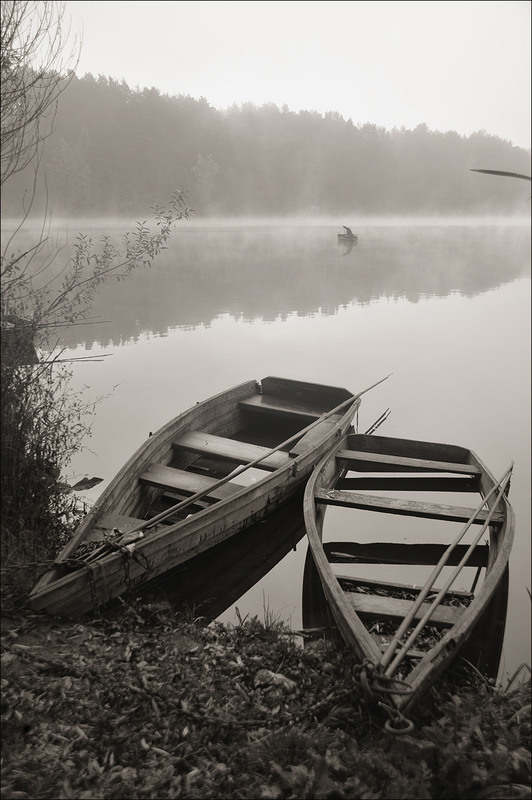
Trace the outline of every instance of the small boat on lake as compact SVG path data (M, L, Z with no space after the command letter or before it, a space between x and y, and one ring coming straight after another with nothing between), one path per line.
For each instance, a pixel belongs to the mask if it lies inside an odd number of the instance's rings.
M33 609L73 617L96 610L129 590L149 583L267 516L301 488L317 462L348 429L359 406L361 393L354 395L345 389L268 376L258 383L253 379L196 404L149 437L109 484L52 566L39 580L29 598Z
M354 243L358 241L358 236L352 232L352 230L346 226L343 226L345 233L338 234L338 242L345 244Z
M501 655L508 591L508 562L514 535L514 516L507 496L512 466L498 482L473 451L452 445L349 433L318 463L304 490L304 516L309 545L306 567L302 625L307 629L328 622L357 656L364 693L388 712L387 726L397 733L412 728L404 715L441 674L473 642L481 671L496 673ZM409 516L408 538L394 530L391 516L381 537L366 533L372 520L383 515ZM335 512L348 526L347 541L327 541L326 509L334 505L344 510ZM456 493L477 494L476 508L456 505ZM412 575L422 579L413 583Z

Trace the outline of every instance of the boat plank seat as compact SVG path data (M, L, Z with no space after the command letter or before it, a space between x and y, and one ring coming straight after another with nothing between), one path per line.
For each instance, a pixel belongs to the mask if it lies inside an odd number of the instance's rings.
M375 618L402 620L410 610L412 606L412 601L403 599L355 592L344 591L344 596L355 611L360 615ZM451 626L458 622L464 612L464 608L453 606L445 606L440 604L435 607L427 624L442 626ZM432 603L422 603L415 615L414 622L419 621L431 607Z
M315 492L316 501L325 504L355 508L393 514L458 522L466 522L474 515L475 509L414 501L369 495L358 494L353 492L338 490L320 490ZM475 524L484 524L489 512L481 509L473 520ZM502 524L505 518L503 512L497 511L492 515L491 524Z
M406 591L417 595L421 591L421 587L416 587L411 584L405 584L377 579L367 578L355 578L349 575L336 574L336 579L344 585L344 589L349 590L349 586L354 587L359 586L370 587L375 591L382 590L386 591L393 590ZM473 598L474 594L470 592L462 590L451 590L446 593L447 597L470 602ZM437 593L437 587L432 593ZM355 587L349 591L356 591Z
M447 548L444 544L427 543L423 544L405 544L393 542L362 543L348 542L332 542L324 544L324 551L330 563L361 563L425 565L433 566L439 562ZM474 567L486 567L488 562L489 545L477 545L468 558L465 566ZM458 565L466 553L469 546L461 544L457 544L448 556L447 565L452 566Z
M239 406L243 409L261 413L275 414L292 417L307 417L311 420L317 419L321 416L322 412L313 407L300 402L287 400L286 398L263 394L258 394L240 401Z
M217 480L211 477L153 463L140 477L140 482L169 492L176 491L181 492L186 495L193 495L199 492L205 492L204 499L222 500L240 491L244 486L231 483L227 483L219 486Z
M478 476L482 473L478 467L468 464L430 460L377 453L342 449L338 451L337 458L344 465L353 470L376 471L420 471L443 472Z
M241 464L251 463L258 459L262 458L259 466L265 470L274 471L293 462L288 453L280 451L273 453L267 448L198 431L191 431L183 435L172 443L174 447L185 449L208 457L231 461Z
M186 505L186 509L178 510L174 514L167 517L159 524L162 526L174 524L175 522L204 509L209 508L213 505L213 501L202 497ZM166 512L170 507L189 499L190 495L176 493L164 492L159 499L155 501L150 510L150 518L162 512Z
M363 491L410 491L451 492L455 493L462 492L478 492L477 480L467 476L459 477L430 477L424 476L402 477L388 475L384 477L349 477L341 479L336 483L336 488L341 489Z

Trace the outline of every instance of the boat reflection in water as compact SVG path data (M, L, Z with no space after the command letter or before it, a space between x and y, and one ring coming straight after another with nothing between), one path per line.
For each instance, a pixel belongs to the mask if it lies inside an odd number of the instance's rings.
M303 489L264 520L231 537L228 541L189 561L184 565L166 574L163 578L146 585L144 596L152 595L168 601L176 612L189 611L209 623L217 618L279 563L301 540L305 534L303 514Z
M346 232L338 234L338 245L344 246L344 251L343 256L348 255L351 251L353 247L358 241L358 236L353 233L351 229L344 225L343 227Z
M357 238L350 240L342 239L339 234L338 241L338 245L343 247L344 251L342 255L345 256L352 252L353 246L357 243L358 239Z

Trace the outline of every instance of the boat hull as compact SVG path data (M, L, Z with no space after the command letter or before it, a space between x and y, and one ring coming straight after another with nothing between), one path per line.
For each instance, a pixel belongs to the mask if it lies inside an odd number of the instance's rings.
M513 540L514 518L506 493L502 493L497 504L496 479L472 451L451 445L390 438L348 434L317 466L307 484L304 496L304 512L310 557L306 564L303 614L307 627L332 624L360 661L370 665L385 683L398 690L388 695L396 711L403 713L414 706L417 701L468 644L469 654L483 670L496 671L501 650L508 588L508 561ZM404 565L424 565L435 568L443 562L447 568L461 569L462 558L466 567L474 567L484 580L469 592L448 592L445 600L456 602L456 609L441 605L432 612L431 625L439 626L441 633L433 645L404 658L400 673L391 671L390 662L401 648L405 637L400 637L393 656L386 659L384 654L393 639L391 633L384 645L374 633L376 623L392 623L396 629L413 608L413 600L400 600L401 592L409 589L417 599L422 587L338 575L331 563L391 563L399 581ZM438 540L412 544L400 542L366 542L356 534L363 531L362 511L422 518L442 522L465 522L464 537L470 527L488 525L489 539L487 544L468 545ZM324 542L324 524L328 505L351 507L353 536L350 542ZM439 499L446 492L474 492L487 501L483 510L403 498L425 492L437 493ZM429 608L426 602L411 619L407 636ZM477 637L491 629L496 633L491 649ZM381 491L393 491L397 497L383 497ZM388 599L380 600L378 595L387 595ZM322 592L315 592L318 581Z
M304 482L319 459L349 427L360 401L347 390L270 377L259 383L251 380L193 406L152 435L134 454L107 487L58 558L55 567L44 575L29 596L33 609L74 617L97 609L127 591L151 581L217 545L265 517L289 499ZM124 534L139 528L143 535L130 550L113 548L109 553L104 549L114 527ZM78 559L77 552L88 543L105 551L97 559ZM249 465L255 465L258 475L248 475ZM330 414L340 404L340 411Z

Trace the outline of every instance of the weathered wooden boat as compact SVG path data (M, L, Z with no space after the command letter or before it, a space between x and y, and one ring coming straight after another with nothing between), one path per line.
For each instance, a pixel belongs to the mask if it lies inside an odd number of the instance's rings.
M452 445L349 433L319 462L307 483L304 495L304 513L309 549L305 571L306 588L303 600L303 624L307 629L327 623L356 654L363 692L388 714L386 725L398 733L412 728L405 715L444 670L474 639L480 666L496 672L502 648L508 588L508 562L514 534L514 516L507 497L512 466L498 482L473 451ZM408 529L393 532L388 524L384 540L375 534L367 535L368 512L372 512L371 522L379 524L381 514L409 516ZM327 541L326 509L334 505L346 510L328 513L349 519L348 541ZM478 494L476 508L454 505L457 492ZM371 568L370 578L366 565L384 565L385 576L378 576L379 566ZM422 584L412 582L412 575L423 569Z
M29 596L32 608L59 615L76 616L101 607L130 589L143 585L225 540L272 512L303 484L322 455L348 430L361 398L344 389L269 376L258 382L250 380L197 404L165 425L144 443L109 484L52 566L41 578Z

